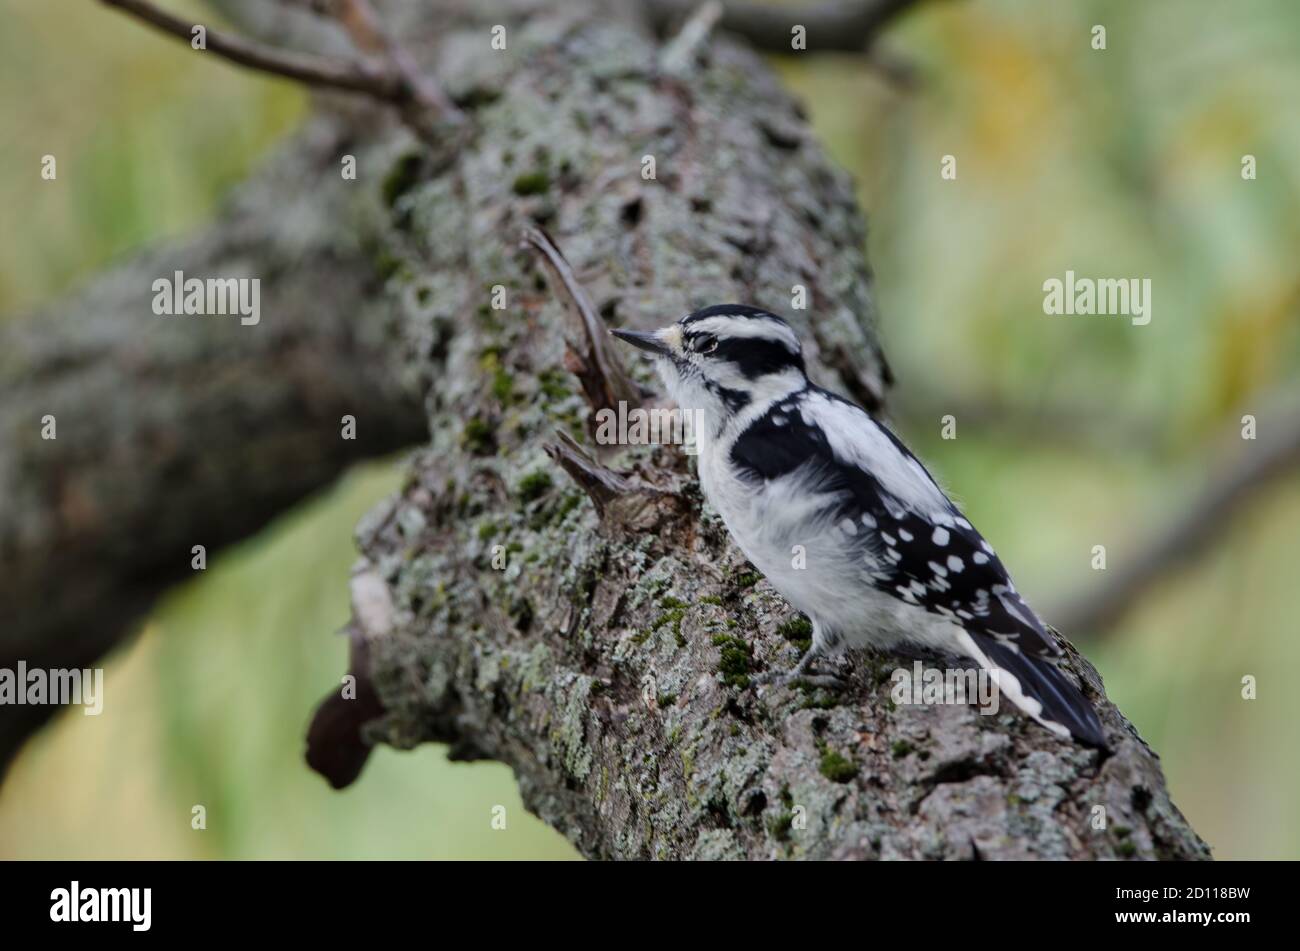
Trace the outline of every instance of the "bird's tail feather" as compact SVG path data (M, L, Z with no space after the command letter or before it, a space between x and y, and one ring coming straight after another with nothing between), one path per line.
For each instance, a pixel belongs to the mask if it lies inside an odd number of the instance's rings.
M1002 694L1048 729L1062 736L1072 735L1086 745L1105 748L1107 744L1102 726L1093 707L1051 660L1031 655L1003 643L991 634L965 631L966 649L984 667L989 670Z

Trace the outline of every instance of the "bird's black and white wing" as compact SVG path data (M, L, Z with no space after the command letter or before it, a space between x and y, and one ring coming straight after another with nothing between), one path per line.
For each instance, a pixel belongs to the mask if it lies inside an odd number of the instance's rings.
M772 480L800 469L835 502L831 518L867 529L860 534L869 566L861 578L880 592L952 621L956 647L990 670L1003 694L1054 732L1069 733L1092 745L1106 745L1096 712L1052 661L1061 654L1054 640L1018 592L992 548L947 497L921 464L890 431L854 404L812 386L774 406L747 429L732 446L732 461L743 477Z

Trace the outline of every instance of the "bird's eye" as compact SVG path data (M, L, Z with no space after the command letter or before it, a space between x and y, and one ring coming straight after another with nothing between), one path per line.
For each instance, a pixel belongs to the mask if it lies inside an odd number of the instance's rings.
M709 354L715 351L718 347L718 342L716 338L707 338L698 345L698 352L702 354Z

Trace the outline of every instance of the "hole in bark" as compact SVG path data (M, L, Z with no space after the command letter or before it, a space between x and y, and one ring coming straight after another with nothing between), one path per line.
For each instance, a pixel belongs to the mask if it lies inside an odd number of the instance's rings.
M387 207L392 208L403 195L419 183L424 172L424 158L419 152L408 152L397 159L386 174L381 186L382 196Z
M780 126L773 123L764 121L759 123L761 131L766 141L773 147L786 151L794 151L798 149L802 142L797 128Z
M936 769L931 779L933 785L946 784L959 784L981 776L1005 777L1006 773L998 763L968 758L943 764L940 768Z
M453 97L454 103L464 111L471 112L492 104L498 101L502 95L502 90L483 85L475 85Z
M621 219L624 225L629 228L633 228L637 227L642 219L643 211L643 199L639 196L624 204L621 214Z
M509 606L509 613L517 628L522 633L527 633L533 624L534 612L531 604L527 598L520 596Z

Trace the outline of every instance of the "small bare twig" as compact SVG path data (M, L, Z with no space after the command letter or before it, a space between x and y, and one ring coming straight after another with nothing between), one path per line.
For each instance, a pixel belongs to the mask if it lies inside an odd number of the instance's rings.
M409 88L416 103L445 118L460 119L461 112L433 78L420 70L408 51L393 39L385 29L369 0L314 0L316 7L339 21L361 52L378 56L392 64Z
M1248 447L1234 463L1222 470L1168 527L1151 534L1150 540L1120 569L1107 571L1093 589L1086 590L1053 614L1053 620L1065 631L1103 633L1112 628L1148 589L1194 558L1231 524L1233 516L1261 489L1300 464L1300 412L1293 412L1290 417L1260 415L1264 425L1257 441L1244 443ZM1233 426L1232 437L1240 443L1239 426Z
M241 66L315 86L363 94L398 106L423 105L433 109L445 110L443 100L433 97L402 68L366 59L348 61L295 52L268 46L252 40L206 29L206 50ZM104 5L115 8L185 42L190 42L195 24L161 10L146 0L100 0Z
M669 75L678 75L687 70L696 51L706 39L723 14L723 6L720 0L705 0L689 18L675 37L663 47L659 60L660 70Z
M545 449L549 456L567 472L573 480L592 500L599 514L604 516L608 507L614 500L631 492L635 488L627 479L596 461L567 433L561 430L557 434L559 443L546 445Z
M599 314L565 258L549 235L539 227L531 226L525 230L525 241L539 253L556 283L563 288L583 337L583 353L575 352L581 365L573 367L593 409L610 408L615 410L621 401L632 407L640 403L639 393L617 356L608 346L609 335Z
M545 451L591 499L599 515L605 522L633 532L654 531L666 523L678 519L689 510L689 503L678 493L653 486L636 477L629 477L610 469L594 459L567 433L561 430L557 434L559 442L545 445Z
M799 24L807 30L807 50L814 52L861 52L890 20L915 4L918 0L832 0L808 6L767 5L734 0L725 1L719 28L742 36L757 48L773 52L792 52L792 27ZM699 0L643 0L653 25L661 32L680 22L694 10Z

